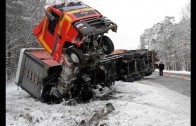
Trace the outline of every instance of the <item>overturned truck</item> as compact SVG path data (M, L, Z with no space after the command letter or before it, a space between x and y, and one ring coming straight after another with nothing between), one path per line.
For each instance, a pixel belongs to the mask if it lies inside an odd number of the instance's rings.
M127 82L132 82L140 79L146 76L151 75L154 70L155 55L154 51L140 50L130 50L124 53L105 55L105 57L95 64L81 67L72 65L64 64L65 62L58 63L54 61L52 57L44 49L32 48L21 49L16 79L16 84L19 86L35 98L36 98L43 102L59 102L63 99L67 99L74 98L84 101L91 99L93 96L93 90L105 87L109 87L119 80Z
M154 65L156 58L155 52L144 49L142 50L127 50L121 53L114 54L114 46L112 40L105 35L110 30L117 32L117 25L107 18L103 16L96 10L80 2L69 5L63 4L52 6L47 6L44 18L34 29L33 32L37 39L44 48L25 48L21 50L18 65L16 77L16 85L18 85L32 96L43 102L52 103L58 103L65 99L76 99L82 101L88 100L92 98L94 89L100 89L104 87L109 87L115 83L115 81L120 80L130 82L143 78L145 76L151 75L154 70Z

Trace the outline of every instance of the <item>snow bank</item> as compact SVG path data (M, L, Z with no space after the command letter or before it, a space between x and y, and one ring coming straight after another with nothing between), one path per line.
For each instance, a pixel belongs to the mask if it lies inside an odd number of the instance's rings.
M165 70L162 72L174 73L179 74L183 74L190 75L192 73L189 71L175 71ZM155 69L155 71L160 71L157 69Z
M190 126L190 97L188 97L179 93L160 86L155 86L147 84L142 84L138 82L130 83L123 82L117 81L113 87L116 89L116 93L112 95L115 97L109 100L95 100L87 103L79 104L72 106L68 106L63 102L60 104L51 105L45 104L31 97L24 91L20 89L18 90L16 85L12 84L6 87L6 125L8 126L12 125L19 126L44 126L75 126L79 125L82 120L88 120L94 113L102 108L106 103L110 102L114 105L115 110L111 112L108 116L99 121L98 126L105 124L105 126L131 126L129 125L138 126L154 125L169 126L167 125L178 126Z
M6 94L8 94L12 92L16 91L20 88L18 87L17 86L14 82L9 82L11 83L7 83L6 86Z

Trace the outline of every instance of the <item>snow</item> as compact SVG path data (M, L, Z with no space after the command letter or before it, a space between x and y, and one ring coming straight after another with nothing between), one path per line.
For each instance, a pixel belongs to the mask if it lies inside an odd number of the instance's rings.
M174 73L178 74L182 74L191 75L191 72L189 71L173 71L167 70L163 70L163 72ZM155 71L160 71L157 69L155 69Z
M133 125L142 126L147 125L160 126L166 126L170 125L175 126L190 126L190 97L184 95L175 91L166 88L159 85L145 84L145 80L142 80L142 83L138 82L131 83L119 81L115 82L115 85L111 88L116 89L116 93L112 94L114 98L107 100L94 100L87 103L77 104L74 106L70 106L66 105L66 101L59 104L49 105L41 102L31 97L31 96L21 89L18 90L17 86L13 83L6 85L6 125L8 126L12 125L17 126L54 126L74 126L79 125L82 120L88 120L95 112L100 110L105 104L109 102L113 104L115 110L113 111L104 118L100 120L98 126L104 124L107 126L128 126Z

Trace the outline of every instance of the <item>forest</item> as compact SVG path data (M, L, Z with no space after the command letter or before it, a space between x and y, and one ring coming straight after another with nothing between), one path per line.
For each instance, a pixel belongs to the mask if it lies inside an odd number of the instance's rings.
M169 16L165 16L164 20L155 24L150 28L145 29L143 33L140 37L140 44L142 49L145 48L151 50L155 50L157 53L160 61L158 62L162 61L164 63L167 70L184 71L190 71L191 69L191 23L190 18L191 20L190 13L191 15L190 3L189 3L184 7L186 8L182 8L181 19L179 23L175 23L175 17Z
M32 31L35 26L36 26L38 22L40 22L44 14L43 8L45 4L45 0L30 0L26 1L22 0L6 0L6 80L7 82L12 81L14 80L17 68L17 67L20 51L23 48L41 47L40 45L35 38Z

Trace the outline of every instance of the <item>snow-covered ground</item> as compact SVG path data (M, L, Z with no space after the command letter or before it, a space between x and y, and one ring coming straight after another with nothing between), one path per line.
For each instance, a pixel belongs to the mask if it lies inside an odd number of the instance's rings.
M189 71L173 71L167 70L163 70L163 72L174 73L178 74L182 74L191 75L191 72ZM157 69L155 69L155 71L160 71Z
M87 103L78 104L74 106L69 106L64 103L52 105L44 104L28 95L26 92L21 89L18 90L17 86L13 83L6 85L6 125L9 126L71 126L75 126L79 125L82 120L87 120L96 112L100 110L106 103L111 102L116 110L113 111L104 118L100 120L98 126L104 125L107 126L190 126L190 97L177 92L166 88L160 85L149 84L149 80L146 85L144 79L141 84L139 81L132 83L117 81L113 87L111 88L116 89L116 93L113 94L114 98L107 100L97 100L91 101Z

